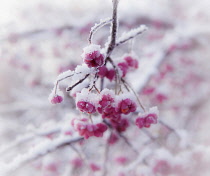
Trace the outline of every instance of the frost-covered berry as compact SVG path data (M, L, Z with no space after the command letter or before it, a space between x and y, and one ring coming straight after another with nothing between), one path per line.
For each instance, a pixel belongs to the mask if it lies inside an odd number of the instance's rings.
M122 115L118 112L116 110L114 107L107 107L103 110L102 114L102 118L106 118L110 119L115 120L115 121L120 120L121 116Z
M149 112L139 115L141 116L137 118L135 123L139 128L143 128L144 127L148 128L152 125L150 124L156 124L157 122L158 115L158 111L156 107L152 108L149 111Z
M137 69L138 67L138 61L130 56L125 57L124 59L129 67L131 67Z
M87 139L92 136L98 137L102 137L104 132L107 130L107 126L106 125L102 123L94 124L90 123L87 118L82 118L84 119L73 119L72 121L72 125L75 129L75 130L79 132L80 136L84 136L85 139Z
M104 56L101 52L100 50L101 50L99 45L92 44L84 48L84 51L82 55L83 60L87 65L89 67L99 67L103 65L104 63Z
M121 100L118 104L117 108L117 112L124 114L129 114L130 112L134 112L136 111L136 107L137 107L135 102L132 100L128 98Z
M57 104L62 102L63 101L63 97L58 95L55 95L51 100L52 105L53 104Z
M57 89L55 92L55 88L54 88L48 98L49 101L53 104L57 104L62 102L63 100L63 95L62 90L61 92L59 88L57 85Z
M81 92L76 94L76 105L79 110L83 112L91 114L96 112L96 106L98 102L98 96L94 93L90 92L88 89L84 88L83 88Z
M77 104L78 109L83 112L89 113L89 114L97 112L96 111L96 109L94 105L89 102L83 101L78 101Z
M101 93L101 97L98 103L99 105L97 109L99 113L103 113L103 110L104 112L106 108L110 108L113 107L113 103L115 102L114 92L108 89L104 89Z
M121 62L117 64L119 65L118 66L122 72L122 77L125 77L126 73L127 75L128 69L129 68L127 63L125 62Z

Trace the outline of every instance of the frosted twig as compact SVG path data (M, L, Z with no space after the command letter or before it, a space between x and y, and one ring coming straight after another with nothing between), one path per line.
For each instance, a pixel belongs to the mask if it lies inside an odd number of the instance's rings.
M31 134L29 134L22 136L18 138L12 143L9 145L5 146L1 148L0 153L1 155L6 153L6 151L10 150L12 148L22 144L31 140L35 138L36 137L42 137L52 134L57 133L61 131L60 127L55 127L57 128L53 128L48 130L45 129L45 131L35 131Z
M140 106L143 110L145 113L146 111L140 100L138 96L132 87L122 78L121 79L121 80L124 84L127 90L128 87L131 91L132 91L136 98Z
M67 88L66 90L67 92L70 91L79 84L83 82L90 74L86 74L84 78L80 80L72 86Z
M38 145L34 147L24 154L18 156L14 158L14 160L6 167L4 172L7 174L12 171L16 170L17 169L22 165L34 160L43 156L47 154L56 150L57 149L70 144L81 141L84 138L82 137L77 137L73 138L68 136L62 136L52 141L50 140L45 141L41 144Z
M108 58L113 50L114 50L116 42L117 28L118 24L117 19L117 9L119 0L113 0L113 8L112 21L111 36L111 40L107 50L107 56Z
M91 45L92 42L92 37L95 32L97 32L97 30L108 24L112 22L112 19L108 18L106 19L100 20L100 22L94 25L91 29L88 40Z
M126 33L123 33L123 34L117 41L115 46L118 46L130 40L131 39L135 38L136 36L141 34L148 29L145 25L141 25L140 27L133 29Z

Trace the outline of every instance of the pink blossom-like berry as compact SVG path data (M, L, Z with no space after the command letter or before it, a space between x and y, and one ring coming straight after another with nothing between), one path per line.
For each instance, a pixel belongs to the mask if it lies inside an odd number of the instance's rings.
M63 97L58 95L54 95L56 96L52 97L51 102L53 104L57 104L62 102L63 101Z
M100 67L98 68L99 72L98 70L98 76L102 78L105 77L108 71L107 67L105 66Z
M125 119L121 119L117 121L113 120L111 120L111 124L113 128L115 128L118 132L122 132L126 130L129 125L129 124L128 120L124 118Z
M104 63L104 56L105 55L101 54L100 50L100 46L98 45L89 45L88 47L84 48L84 53L82 55L84 61L87 65L89 67L99 67L103 65Z
M132 112L136 111L136 107L137 107L135 102L128 98L123 100L122 100L118 103L117 112L124 114L130 114L128 113Z
M112 69L108 70L108 72L106 74L106 78L110 80L111 81L114 79L116 74L114 69Z
M139 117L137 118L135 124L136 122L136 124L139 128L143 128L144 127L149 128L151 124L156 124L157 122L157 114L151 113L147 114L147 115L143 117Z
M104 112L106 108L108 108L112 107L112 103L113 104L115 100L114 101L114 97L111 96L113 95L108 94L104 94L99 102L99 106L100 105L97 109L99 113L103 113L103 110Z
M138 67L138 61L137 60L132 58L131 56L128 56L124 58L124 59L129 67L131 67L137 69Z
M98 137L102 137L104 132L107 130L107 126L105 124L101 123L95 124L89 123L88 119L84 118L80 120L78 119L74 119L72 120L72 124L76 131L78 131L81 136L84 136L85 139L87 139L92 136Z
M114 107L106 107L105 109L104 107L102 114L102 118L106 118L110 119L115 120L115 121L120 120L121 116L121 114L119 112L118 113Z
M127 75L128 68L129 68L127 63L125 62L120 62L122 63L118 63L118 66L122 72L122 77L125 77L126 73Z
M90 166L91 170L94 172L101 170L100 166L96 165L98 164L91 163Z
M89 102L83 101L78 101L77 103L77 107L78 107L80 111L85 112L91 114L91 113L95 113L96 111L96 109L94 105Z

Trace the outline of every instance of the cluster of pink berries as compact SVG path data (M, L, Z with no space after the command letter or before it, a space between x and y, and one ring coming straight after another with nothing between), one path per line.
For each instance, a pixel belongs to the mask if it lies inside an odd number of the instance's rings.
M104 56L100 51L100 46L98 45L91 44L93 45L90 45L84 48L84 53L82 55L83 60L86 65L87 63L87 65L89 68L94 67L102 67L100 66L104 65Z
M122 62L118 63L118 67L119 67L122 73L122 77L125 77L128 71L132 69L137 69L138 67L138 61L130 56L127 56L123 58L125 60Z
M142 114L136 119L136 122L135 122L138 127L141 128L145 127L148 128L152 125L150 124L156 124L157 122L158 115L158 111L156 107L152 108L149 111L149 112Z
M131 92L117 94L112 90L105 88L101 92L97 91L93 91L89 88L83 88L81 91L76 93L76 103L77 109L83 113L88 114L89 118L73 119L72 121L72 125L77 132L86 139L92 136L98 137L102 137L104 132L110 127L118 132L122 132L126 130L129 125L128 115L134 112L136 112L137 108L136 97ZM95 69L94 74L102 78L106 77L111 81L115 78L116 74L116 68L110 69L107 68L105 62L105 57L102 53L99 45L94 45L92 44L84 49L82 56L84 63L91 69ZM157 109L150 109L150 111L141 115L136 120L136 125L140 128L146 127L147 129L152 124L157 123ZM119 72L121 77L125 76L129 70L138 68L138 61L130 56L125 56L122 62L118 63L116 66ZM51 97L51 103L53 104L62 103L63 97L55 91L57 94ZM98 113L102 117L103 121L102 123L95 123L91 117L93 114L97 115Z
M105 124L101 123L94 124L89 122L89 119L85 118L81 119L73 119L72 121L72 125L76 131L78 131L81 136L84 136L85 139L87 139L92 136L98 137L102 137L104 132L107 130L107 126Z

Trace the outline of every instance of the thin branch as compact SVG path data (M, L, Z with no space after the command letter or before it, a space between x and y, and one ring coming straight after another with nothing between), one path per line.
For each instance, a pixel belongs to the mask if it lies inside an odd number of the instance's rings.
M117 17L117 15L118 2L120 1L117 0L113 0L113 8L112 21L111 36L111 40L107 50L107 56L108 58L113 50L114 50L116 42L117 28L118 24Z
M138 96L132 87L122 78L121 77L121 81L125 84L123 85L128 85L125 87L130 87L128 88L132 91L136 98L140 106L143 110L145 113L146 111L140 100Z
M90 74L86 74L84 78L80 80L72 86L67 88L66 90L67 92L70 91L79 84L83 82Z
M100 20L100 23L94 25L91 29L88 40L91 45L92 42L92 37L95 32L97 32L97 30L108 24L112 22L112 19L108 18L109 19Z
M141 34L148 29L145 25L142 25L138 28L133 29L128 32L123 34L118 40L119 41L117 41L115 46L118 46L136 37L136 36Z
M78 137L72 138L65 136L64 137L60 137L52 141L51 140L45 141L42 143L34 147L26 153L16 157L10 164L6 166L4 170L5 174L7 174L12 171L14 171L22 166L27 163L37 159L46 155L60 148L70 144L78 142L84 139L82 138L84 137Z

